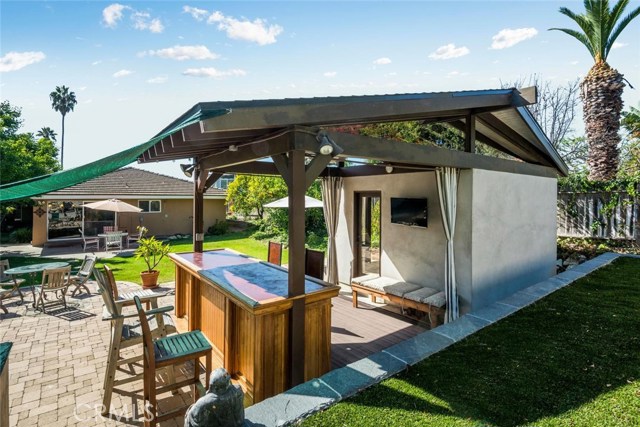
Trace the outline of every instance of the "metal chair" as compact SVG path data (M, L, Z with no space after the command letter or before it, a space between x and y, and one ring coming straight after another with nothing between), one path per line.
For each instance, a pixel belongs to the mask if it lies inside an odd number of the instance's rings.
M91 293L89 289L86 285L86 283L89 279L93 273L93 270L97 259L95 255L86 255L84 260L79 270L75 273L71 275L70 280L70 288L75 287L71 293L72 298L83 291L82 290L86 291L86 293L90 295Z
M94 246L96 251L99 251L100 239L97 237L85 237L84 233L82 229L79 229L83 243L83 251L86 251L88 247L90 248Z
M200 370L199 357L206 357L205 384L209 384L212 359L212 347L200 330L196 330L153 340L147 319L148 314L164 313L173 309L173 307L165 307L145 312L138 297L134 297L134 299L142 327L144 352L143 360L144 366L144 398L143 405L145 413L144 422L145 427L156 426L157 422L173 418L186 412L188 405L162 414L158 414L156 394L176 390L188 385L192 385L193 402L196 402L200 394L198 388L200 384ZM193 361L194 369L194 374L192 378L176 383L160 387L156 387L156 370L162 368L184 363Z
M143 332L139 322L125 322L126 319L139 318L137 311L129 314L123 314L123 307L135 304L132 298L127 297L135 294L140 300L150 304L153 308L157 308L157 299L167 294L157 293L147 290L128 294L118 295L116 283L110 270L105 265L104 272L95 268L94 273L98 286L98 291L101 295L104 303L103 314L103 321L109 321L111 328L109 351L104 381L103 410L102 415L106 415L110 409L112 394L115 387L144 378L142 373L135 373L132 364L142 360L142 351L133 357L121 358L121 351L143 343ZM170 314L150 313L148 320L150 324L152 338L156 338L177 332ZM175 383L175 378L173 370L169 368L167 375L170 383ZM120 369L120 365L129 365L130 369L128 371ZM120 378L116 378L117 371L121 373Z
M282 243L275 242L269 241L268 246L268 262L277 265L281 265L282 255Z
M306 249L305 256L305 274L309 276L323 280L324 278L324 252L310 249Z
M59 303L56 301L50 301L44 296L47 294L54 294L58 301L62 301L63 306L67 308L65 296L69 286L69 282L71 267L67 266L62 268L48 269L43 270L42 277L42 284L36 288L40 290L35 305L35 309L41 308L44 313L46 313L46 305L54 305ZM45 304L45 298L47 301Z
M117 247L121 252L122 248L122 233L118 232L110 232L106 234L105 241L106 250L109 250L110 248Z

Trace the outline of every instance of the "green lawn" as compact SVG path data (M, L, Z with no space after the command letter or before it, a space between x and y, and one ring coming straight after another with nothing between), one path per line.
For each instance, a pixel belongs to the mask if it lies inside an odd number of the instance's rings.
M221 236L205 236L204 249L208 250L222 248L229 248L259 259L266 260L268 242L256 240L250 237L250 232L245 231L241 232L231 233ZM116 279L119 280L141 283L140 278L140 272L146 269L146 265L142 259L138 260L132 257L123 257L118 256L102 261L113 269ZM160 272L159 283L169 282L174 280L174 263L166 256L161 262L157 268ZM191 240L185 239L181 240L169 241L171 248L171 252L179 253L192 251L193 245ZM286 263L288 259L288 250L283 250L282 262ZM99 261L98 266L100 267L104 264Z
M304 426L499 426L640 426L640 259L624 258L592 274L414 366L404 373L383 382L306 420Z
M8 259L11 268L35 264L55 262L67 262L72 266L72 271L79 268L82 261L75 259L69 259L38 257L1 257L4 259ZM42 280L42 274L37 272L35 279L36 284L40 284ZM31 286L30 277L26 282L20 286Z

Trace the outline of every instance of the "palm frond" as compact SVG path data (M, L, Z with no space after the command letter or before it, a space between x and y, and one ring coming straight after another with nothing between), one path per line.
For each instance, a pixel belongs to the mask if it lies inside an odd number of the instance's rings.
M611 34L608 39L606 45L605 55L603 59L607 60L606 59L614 43L618 37L628 24L640 14L640 7L639 7L632 11L620 21L615 29Z
M595 60L596 57L595 52L588 37L585 34L575 30L563 28L551 28L548 30L555 30L563 32L575 38L585 46L588 50L591 55Z

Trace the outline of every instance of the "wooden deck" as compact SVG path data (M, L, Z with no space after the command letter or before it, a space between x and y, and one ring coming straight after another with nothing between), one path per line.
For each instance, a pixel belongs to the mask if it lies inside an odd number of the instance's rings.
M417 322L384 309L360 302L358 308L353 308L351 298L341 295L332 299L331 358L331 369L339 368L428 330Z

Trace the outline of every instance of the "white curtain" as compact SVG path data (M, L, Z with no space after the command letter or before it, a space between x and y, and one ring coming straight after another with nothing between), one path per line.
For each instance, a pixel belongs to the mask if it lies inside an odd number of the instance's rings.
M324 217L328 234L328 239L327 282L338 285L338 272L336 242L336 233L338 224L340 199L343 182L342 177L332 177L323 177L321 181Z
M459 170L455 168L446 167L436 169L437 186L444 229L447 241L445 256L445 285L446 307L446 317L445 322L451 322L459 317L457 287L455 273L454 250L454 241L457 201L457 193Z

